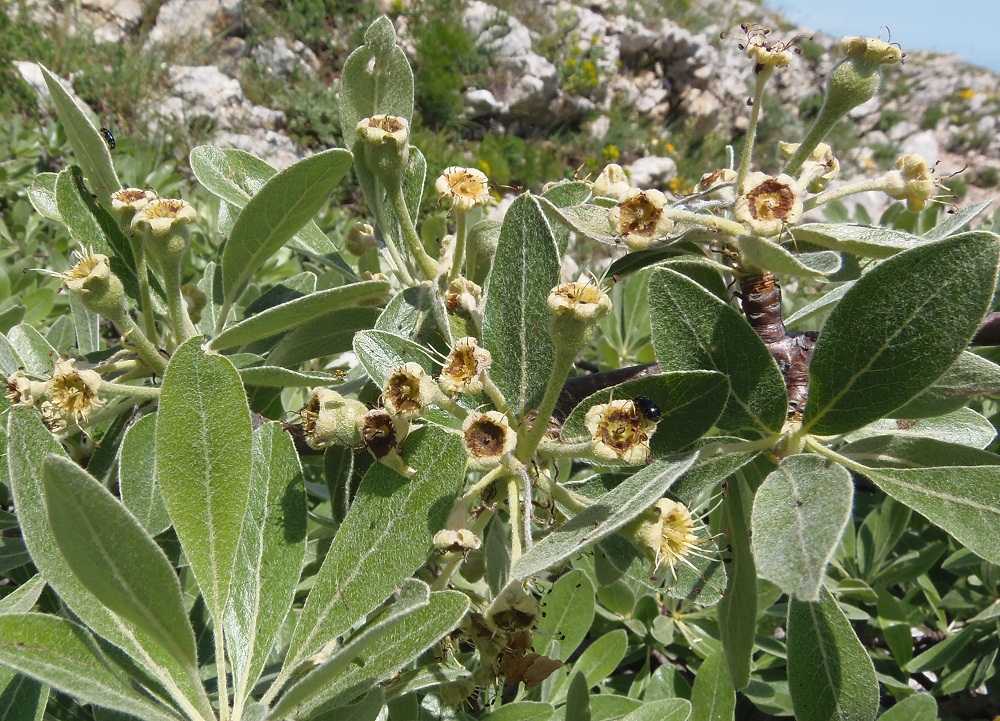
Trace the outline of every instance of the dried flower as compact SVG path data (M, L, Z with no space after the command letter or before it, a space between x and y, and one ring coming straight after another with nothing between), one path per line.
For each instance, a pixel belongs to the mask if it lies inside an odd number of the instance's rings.
M444 198L450 198L453 208L459 211L467 211L475 207L485 205L491 198L488 185L489 181L486 175L478 169L453 166L445 169L435 182L435 190Z
M452 394L460 393L467 394L479 393L483 388L482 374L489 368L492 362L492 357L489 351L479 346L475 337L465 337L458 340L445 363L438 381L441 388L445 393Z
M624 196L618 204L610 210L610 219L612 227L630 249L639 250L646 248L655 240L665 237L673 227L674 222L662 212L666 205L666 196L658 190L642 190L632 187Z
M833 154L830 145L820 142L804 162L799 173L798 189L805 189L812 193L818 193L825 189L828 183L838 176L840 167L839 162ZM801 145L796 143L779 142L780 151L785 158L792 158Z
M934 193L936 187L934 179L926 160L918 154L910 154L900 157L897 161L895 171L891 171L886 175L887 185L885 192L894 199L906 201L907 209L913 212L918 212L924 208Z
M647 461L650 450L648 442L656 428L656 422L646 417L632 400L614 400L606 404L599 404L589 408L584 421L593 441L593 454L596 459L623 463L629 465L641 465Z
M610 198L616 200L621 200L631 189L626 173L619 164L608 164L593 183L592 192L594 196Z
M496 411L476 412L469 415L463 424L463 440L467 453L481 465L487 467L498 466L504 456L512 452L516 446L517 436L511 428L505 415Z
M801 198L794 179L785 174L772 177L760 172L755 172L748 175L746 181L746 191L735 201L734 214L736 220L745 224L752 233L766 237L778 235L784 226L796 222L802 214L803 207Z
M358 418L357 425L361 437L365 445L375 458L387 466L407 477L411 476L416 472L406 464L398 453L402 443L409 430L409 422L405 419L393 415L382 409L373 409Z
M39 399L44 397L46 390L46 383L34 381L27 377L23 371L17 370L6 379L6 397L10 404L14 405L19 404L29 406L34 406Z
M359 401L345 398L340 394L327 388L316 388L300 414L306 442L313 448L321 449L336 444L352 447L358 446L362 440L358 424L359 419L367 413L367 407Z
M467 316L473 316L478 312L479 304L482 297L482 290L480 286L465 277L459 276L452 280L445 294L445 304L449 311Z
M464 529L453 530L445 529L440 531L435 534L433 541L435 549L442 553L451 552L465 553L471 550L475 550L481 548L481 540L471 530Z
M733 185L737 176L734 170L726 168L707 173L702 176L697 186L698 190L704 193L707 199L720 200L727 203L732 203L735 199L735 193Z
M407 419L411 419L417 416L437 398L438 388L429 374L418 363L410 362L389 374L383 388L383 400L387 411L396 416Z

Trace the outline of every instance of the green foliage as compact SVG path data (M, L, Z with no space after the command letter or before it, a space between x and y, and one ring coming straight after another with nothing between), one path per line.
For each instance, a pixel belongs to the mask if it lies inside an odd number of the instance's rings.
M695 720L787 716L803 719L932 719L981 686L996 695L1000 575L1000 459L995 452L1000 366L968 343L994 302L1000 239L977 221L987 202L945 215L927 199L938 190L921 163L821 194L783 187L779 157L755 151L752 164L773 174L765 193L798 192L806 207L827 210L828 223L804 223L788 214L774 236L744 217L735 190L660 202L655 193L618 197L586 176L517 195L498 220L483 218L488 183L468 169L435 179L447 165L474 165L505 185L568 179L579 164L596 171L622 147L675 155L690 179L725 165L724 140L681 120L665 132L645 120L595 141L566 130L555 141L490 134L466 143L454 99L469 77L486 69L446 3L429 0L411 26L418 60L414 74L386 16L371 23L345 62L336 102L323 82L303 94L302 135L324 145L343 132L343 142L279 171L246 152L201 145L186 160L201 189L189 196L180 170L135 138L112 156L86 110L48 76L57 121L40 136L15 117L1 143L12 159L0 166L5 272L0 279L0 362L8 387L0 401L0 487L16 513L1 513L0 684L8 711L29 718L253 719L422 718ZM193 202L202 218L188 227L185 206L145 205L141 218L174 221L163 233L144 232L110 203L112 190L143 181ZM368 9L318 2L269 7L281 24L343 39ZM904 199L876 222L837 199L874 187ZM350 176L367 208L339 203L339 185ZM105 112L98 72L86 95ZM404 131L416 117L448 132ZM845 123L825 138L833 144L855 132ZM785 331L809 322L819 338ZM679 1L674 8L694 18L699 7ZM769 132L805 131L796 124L774 124ZM21 273L41 263L55 276Z

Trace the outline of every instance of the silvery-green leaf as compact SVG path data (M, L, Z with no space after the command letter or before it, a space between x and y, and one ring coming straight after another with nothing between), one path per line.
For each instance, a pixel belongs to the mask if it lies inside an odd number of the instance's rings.
M596 499L594 503L552 532L516 561L511 571L514 580L521 580L537 574L571 556L614 532L654 504L677 479L696 462L698 453L675 456L672 460L657 461L636 473L615 488Z
M961 408L950 413L934 417L911 420L907 419L881 419L845 436L844 440L850 442L867 437L891 434L932 438L940 441L965 445L981 449L986 448L996 436L996 429L988 419L969 408Z
M417 363L429 374L435 373L437 364L424 348L405 338L383 331L371 330L358 332L355 336L353 348L358 359L377 386L382 387L390 374L409 362Z
M692 710L691 721L723 721L734 717L736 702L736 695L723 656L723 652L719 651L708 656L702 663L697 672L691 694L691 702Z
M132 687L129 682L114 672L109 662L86 629L71 621L50 615L34 613L0 615L0 636L5 640L0 646L0 664L17 670L26 675L48 684L82 702L113 709L151 721L176 721L182 717L172 709L158 704ZM5 705L5 715L11 709Z
M796 718L805 721L819 720L844 721L873 721L879 708L879 686L870 655L858 639L848 619L832 595L823 588L819 602L801 601L793 598L789 601L787 638L788 680Z
M426 427L412 433L406 438L401 456L417 473L408 479L381 463L374 463L364 477L349 511L333 541L298 620L286 661L286 667L294 668L330 641L343 634L380 603L427 559L432 547L433 535L444 526L454 497L464 480L466 456L459 438L435 427Z
M156 469L163 499L176 532L207 606L217 623L221 623L234 577L234 566L251 484L251 427L249 407L238 372L227 358L202 351L200 336L181 345L174 353L165 371L156 425Z
M441 294L436 291L430 283L424 283L419 285L410 287L397 294L390 300L374 325L374 329L410 339L432 347L445 354L451 350L452 338L448 321L448 314Z
M78 351L80 355L87 355L101 349L103 345L100 333L100 317L84 306L78 295L70 293L69 300Z
M684 698L672 698L645 702L641 707L622 717L619 721L687 721L692 713L692 703Z
M779 431L785 420L787 405L785 383L775 361L758 336L739 312L687 277L668 269L657 269L648 281L652 339L657 359L663 371L696 370L714 370L727 375L730 385L730 399L717 425L725 429L752 428L772 432Z
M727 585L719 606L719 631L732 684L737 690L746 687L750 682L757 616L757 570L751 544L751 491L743 479L737 475L729 481L722 508L722 528L728 543L731 562L726 565Z
M353 339L358 331L372 328L379 314L379 310L372 308L339 309L316 319L307 326L298 328L290 332L281 339L267 357L267 364L273 366L294 366L306 361L326 356L336 355L351 349Z
M91 121L92 111L67 91L60 81L45 66L39 65L48 90L75 156L105 207L110 208L110 194L122 187L114 169L109 149L102 135Z
M292 603L300 575L306 544L306 495L298 455L290 435L273 421L253 431L252 472L247 511L244 521L235 570L236 583L226 611L226 635L235 681L234 693L245 699L261 672Z
M101 636L120 648L139 663L151 676L158 679L175 704L193 715L211 713L208 699L200 680L194 677L165 650L106 608L74 575L57 545L43 499L42 471L43 461L48 454L64 455L62 446L43 425L37 412L24 406L14 406L9 411L8 432L9 436L8 459L11 477L11 489L23 538L40 573L76 617Z
M57 173L48 172L35 175L27 192L28 197L35 210L44 217L61 223L62 219L57 208L55 192Z
M777 274L817 278L822 278L837 272L840 268L842 263L840 255L836 252L828 251L794 254L784 247L770 240L753 235L741 235L738 240L741 252L754 264Z
M541 598L541 605L544 612L536 625L537 632L534 636L533 650L537 653L547 656L554 642L558 640L558 660L567 661L569 657L579 646L590 629L595 613L595 590L588 577L582 571L574 570L561 576L553 585L552 589Z
M59 355L46 340L33 326L22 323L11 328L6 335L7 340L21 362L21 366L27 374L42 377L50 377L55 363Z
M156 452L156 416L148 415L140 419L127 430L121 448L118 474L122 501L151 536L155 536L169 528L171 522L164 505L158 482L155 464Z
M935 240L942 239L959 231L966 225L970 223L992 204L992 199L988 199L964 207L953 213L945 216L936 226L924 233L922 237L928 240Z
M341 79L341 90L339 99L341 126L345 135L345 145L349 147L354 144L356 128L361 120L377 115L392 115L402 117L408 121L412 119L414 90L412 71L402 49L396 44L395 33L392 23L387 17L381 16L365 32L365 44L353 51L344 63Z
M582 675L585 680L585 688L591 688L601 683L611 675L625 656L628 644L628 636L625 630L620 628L604 634L587 647L572 666L573 672ZM550 701L556 704L565 698L567 689L564 685Z
M794 328L801 322L821 313L825 312L837 303L854 285L854 281L850 281L837 286L814 301L803 307L785 319L784 321L787 328Z
M901 251L916 247L928 241L920 237L888 228L846 224L807 223L795 227L795 236L798 240L834 250L871 258L887 258Z
M34 606L46 585L40 574L35 574L34 576L2 599L0 599L0 613L21 613L30 611Z
M5 335L0 334L0 370L7 378L21 368L28 368L21 359L15 346L9 341Z
M248 280L270 257L307 224L326 201L335 186L339 183L350 168L352 157L349 151L335 148L305 158L273 176L243 207L226 244L221 263L224 294L227 305L231 305Z
M892 413L900 418L909 419L936 416L951 412L965 405L970 399L984 395L994 396L1000 394L1000 366L993 362L974 353L964 351L947 371L919 394Z
M547 297L560 281L560 261L553 234L536 198L524 193L513 202L503 221L498 248L486 286L482 336L483 345L492 355L491 376L506 400L513 416L520 417L540 401L552 369L555 351L549 332L550 311L547 306Z
M847 470L814 454L804 454L784 458L758 489L754 501L752 519L752 538L757 571L761 576L779 585L785 592L803 600L817 601L825 570L836 549L853 507L853 483Z
M223 350L246 344L257 339L264 338L302 326L337 309L386 294L390 288L387 281L364 281L313 293L270 308L228 327L208 344L213 350Z
M169 560L139 523L107 489L72 461L50 453L43 463L43 484L46 504L55 540L74 575L109 609L143 631L184 665L196 666L195 638L182 601L180 584Z
M809 395L803 418L803 429L821 435L834 435L854 430L890 413L933 383L958 359L974 335L994 296L1000 252L997 236L982 232L973 232L925 244L884 261L860 278L837 306L824 325L811 360Z
M243 150L208 146L197 146L190 153L191 168L199 182L212 193L224 201L220 214L224 213L229 222L220 222L220 229L228 235L232 229L225 227L234 222L239 210L244 207L249 199L278 171L263 160ZM337 253L336 247L311 219L295 235L289 243L290 247L307 253L314 257L324 257Z

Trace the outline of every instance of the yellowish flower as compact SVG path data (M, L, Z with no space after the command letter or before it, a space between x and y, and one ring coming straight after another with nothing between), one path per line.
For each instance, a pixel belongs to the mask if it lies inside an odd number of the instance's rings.
M799 173L798 188L804 188L813 193L821 192L839 173L840 166L829 145L825 143L819 143L810 155L804 162ZM790 159L801 145L794 143L779 142L779 147L782 154L786 159Z
M457 341L444 366L438 381L441 388L445 393L452 394L460 393L471 394L480 392L483 387L482 374L491 366L492 358L489 351L479 346L475 337L466 337Z
M620 165L612 163L606 166L593 184L592 191L594 196L605 197L620 200L629 192L630 186L627 175Z
M46 391L46 384L41 382L33 381L27 377L23 371L18 370L7 378L6 383L7 390L6 395L7 400L13 405L19 404L29 406L35 405L38 400L43 397Z
M118 190L111 194L112 209L122 215L131 217L133 214L158 197L155 192L147 189L131 188L127 188Z
M599 320L609 313L612 307L610 298L594 281L588 282L573 282L561 284L553 289L548 296L547 303L553 314L570 317L578 321L593 323Z
M918 212L923 209L934 194L936 185L930 169L923 157L917 154L907 154L898 159L895 170L888 173L886 192L893 199L906 201L907 209L913 212Z
M300 414L306 442L313 448L320 449L336 444L352 447L358 446L362 439L358 424L359 419L368 412L367 407L359 401L345 398L340 394L327 388L316 388Z
M803 209L802 201L794 179L785 174L772 177L760 172L754 172L747 176L744 194L737 199L734 206L734 216L737 221L746 225L750 232L760 236L768 237L778 235L784 227L797 221L801 216Z
M599 404L589 408L584 421L593 441L593 454L596 459L624 463L630 465L642 465L647 461L650 450L648 442L656 427L656 423L645 416L632 400L614 400L606 404Z
M383 409L372 409L357 419L358 429L365 446L377 460L401 474L408 477L413 475L415 471L408 466L399 454L402 442L409 430L409 422L405 419L392 415Z
M665 237L673 227L674 222L663 213L666 203L666 196L658 190L642 190L633 188L626 192L618 204L610 210L610 220L613 229L632 250L641 250L649 246L653 241Z
M372 225L365 223L355 223L348 233L345 242L345 247L348 252L357 256L361 256L378 247L378 243Z
M99 391L103 382L99 374L93 370L77 369L75 359L66 359L56 363L52 377L46 385L45 393L48 397L41 407L46 425L52 430L62 430L71 424L77 425L92 413L106 404L99 398Z
M483 172L477 169L453 166L445 169L435 182L435 189L442 198L450 199L453 208L459 211L467 211L475 207L484 205L491 200L489 189L489 180Z
M450 552L465 553L471 550L475 550L481 547L481 540L471 530L464 529L453 530L445 529L440 531L435 534L433 541L435 549L442 553Z
M736 171L727 168L717 170L703 175L698 184L697 189L705 194L705 198L731 203L735 201L735 191L733 185L737 176Z
M449 311L471 317L477 313L482 296L482 290L480 286L464 277L460 276L452 280L445 294L445 304Z
M654 506L643 513L637 519L626 526L626 532L632 540L654 564L654 569L658 569L661 565L666 565L671 571L672 575L676 578L676 567L682 563L692 564L687 558L697 552L697 547L705 541L697 535L698 526L704 524L692 517L689 510L684 504L662 497Z
M740 47L755 64L755 72L759 73L776 68L785 67L789 65L795 54L801 53L794 39L790 41L780 41L772 43L768 40L771 29L752 25L743 25L742 28L746 34L746 41Z
M164 236L171 232L175 225L192 223L196 218L197 214L193 207L185 201L178 199L160 198L151 200L140 208L133 217L131 224L132 230L141 229L146 226L154 236Z

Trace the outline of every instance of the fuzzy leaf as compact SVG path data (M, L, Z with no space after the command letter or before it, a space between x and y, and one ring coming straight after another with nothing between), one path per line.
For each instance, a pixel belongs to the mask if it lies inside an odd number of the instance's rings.
M279 424L271 422L253 432L252 472L247 511L244 521L235 570L236 582L226 611L225 626L235 680L235 692L245 699L259 676L292 603L300 574L306 547L306 495L299 458L290 435L282 430Z
M29 200L36 211L44 217L62 223L62 219L57 209L55 189L58 173L48 172L46 173L39 173L33 178L32 183L27 192Z
M263 160L243 150L205 146L197 146L190 153L191 168L199 182L212 193L222 199L232 208L241 209L254 194L278 171ZM289 246L316 257L330 256L338 252L336 247L311 219L289 242ZM231 226L226 232L231 232Z
M73 573L58 546L43 502L42 465L47 454L64 455L63 448L43 425L37 412L22 405L10 408L8 459L11 477L11 489L22 534L36 566L43 577L75 616L101 636L120 648L139 663L154 678L160 679L175 703L193 713L211 713L209 702L202 685L166 651L111 612L92 595Z
M853 507L853 483L846 469L813 454L804 454L784 458L778 468L767 477L756 493L751 521L754 555L760 576L777 584L783 591L803 600L817 600L825 570L836 549Z
M834 250L872 258L887 258L899 252L916 247L927 241L919 237L893 229L849 224L833 224L812 223L795 226L795 236L798 241L809 243Z
M170 520L161 494L155 466L156 452L156 417L151 414L140 419L127 430L121 448L118 474L122 501L151 536L157 535L170 527Z
M273 366L294 366L306 361L326 356L338 354L351 349L352 340L358 331L371 328L374 324L379 314L377 309L370 308L339 309L316 319L309 325L292 331L282 338L267 357L267 364Z
M593 621L595 613L595 591L589 579L583 572L574 570L560 577L553 585L552 590L543 597L541 604L545 612L543 617L537 622L537 632L534 636L533 650L542 655L548 655L554 641L558 639L558 660L566 661L584 639Z
M480 717L480 721L548 721L556 711L551 704L533 701L517 701L500 706L494 711L485 713Z
M286 665L294 667L331 640L343 634L387 597L426 560L431 550L433 535L445 525L454 498L464 480L466 457L460 439L435 427L426 427L408 435L401 456L417 473L409 480L381 463L375 463L364 476L353 503L330 548L299 618L290 645Z
M345 306L354 305L361 301L385 295L390 289L387 281L364 281L310 294L270 308L227 328L209 343L209 347L215 350L223 350L239 346L305 325L315 319Z
M150 721L175 721L181 717L166 707L157 704L133 688L113 671L110 664L86 629L68 620L44 614L26 613L0 615L0 663L46 683L82 702L120 711Z
M692 706L690 701L682 698L673 698L645 702L641 707L620 718L619 721L687 721L692 713Z
M843 262L838 252L824 251L814 253L793 253L784 247L770 240L751 235L742 235L738 240L740 249L750 261L759 266L777 274L815 278L823 278L839 271Z
M269 179L256 195L249 199L240 212L224 250L221 264L224 294L227 304L232 304L247 281L271 256L306 225L324 204L335 186L339 183L350 168L352 157L350 151L334 148L303 159Z
M23 365L23 370L30 375L48 377L52 374L54 364L59 355L42 335L33 326L20 323L10 329L6 335L7 340Z
M649 282L649 299L652 339L657 359L663 371L696 370L715 370L727 375L730 383L730 400L717 425L726 429L752 428L772 432L779 431L785 420L787 399L784 381L773 358L745 319L733 308L685 276L667 268L654 271Z
M809 602L790 599L788 609L787 649L789 690L794 704L796 719L803 721L873 721L879 708L879 687L871 657L858 639L848 619L831 594L823 588L819 602Z
M46 505L55 539L73 573L106 607L142 630L174 656L180 664L192 666L196 664L195 639L182 602L180 585L171 563L139 523L109 491L73 462L56 455L45 457L42 474Z
M196 337L182 344L171 358L164 376L156 427L156 468L164 502L207 606L217 623L221 623L230 592L243 520L247 508L251 476L251 428L249 408L239 374L229 360L219 355L206 354L201 347L202 338Z
M345 135L345 145L349 147L354 144L357 124L362 120L377 115L393 115L411 121L413 110L414 84L412 71L404 53L395 42L395 32L391 22L387 17L383 16L373 22L365 34L365 44L352 52L345 62L341 76L340 105L341 126Z
M383 331L371 330L358 332L355 336L353 347L360 363L376 385L383 387L390 374L409 362L418 363L429 375L437 372L437 364L424 348L405 338Z
M757 617L757 570L751 546L750 515L750 492L745 481L738 477L730 479L723 505L722 526L731 549L729 553L732 559L726 568L728 580L724 595L719 603L719 631L732 684L737 690L749 685Z
M516 561L511 571L513 580L522 580L540 573L614 532L654 504L677 479L694 464L698 457L697 453L676 456L673 460L658 461L637 472L621 484L596 499L594 503L552 532Z
M728 721L734 718L736 695L727 669L724 665L723 652L719 651L707 657L698 670L691 694L692 715L690 721Z
M938 708L936 699L928 693L919 693L912 696L905 698L885 712L879 717L880 721L938 721Z
M962 407L971 399L983 395L1000 395L1000 365L973 353L964 351L947 371L919 394L892 413L899 418L910 419L943 415Z
M540 401L553 366L555 348L549 333L548 295L560 282L560 261L552 231L535 197L525 193L515 200L504 218L497 250L486 286L482 338L484 347L492 354L491 376L505 397L514 416L520 417Z
M44 66L38 65L76 158L105 208L110 208L110 194L122 187L113 166L110 152L103 137L90 119L92 112L66 90L60 81Z
M991 563L1000 563L1000 465L978 465L974 466L952 466L925 468L864 468L863 473L889 495L922 515L932 523L943 529L972 551Z
M986 448L996 436L997 431L988 419L969 408L960 408L952 412L935 417L911 420L899 419L881 419L845 436L844 441L851 442L867 437L890 434L931 438L944 442L966 445L981 449Z
M809 396L803 419L803 429L823 436L849 432L885 415L905 403L945 373L966 348L986 312L993 297L1000 254L996 236L980 231L922 245L885 261L859 279L826 321L811 360Z

